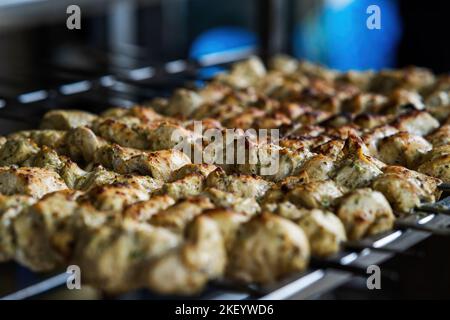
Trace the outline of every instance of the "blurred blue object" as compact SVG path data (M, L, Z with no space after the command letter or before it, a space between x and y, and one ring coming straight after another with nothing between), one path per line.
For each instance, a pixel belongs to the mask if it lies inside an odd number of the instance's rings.
M194 59L199 59L203 56L210 54L232 50L248 48L256 49L258 41L255 34L245 29L237 27L217 27L209 30L203 33L193 41L190 51L190 57Z
M237 27L220 27L211 29L203 33L194 40L190 49L190 58L198 61L202 61L204 65L227 62L227 57L234 58L247 55L252 52L255 52L258 44L257 38L255 34L245 29ZM211 66L200 69L199 76L203 79L207 79L224 70L223 68L216 66Z
M326 0L320 10L305 15L302 21L296 27L294 33L294 56L322 63L332 68L343 70L354 69L358 70L369 69L378 69L386 67L394 67L396 62L396 48L401 35L401 23L396 0ZM375 3L381 10L381 29L369 30L365 22L370 15L366 13L367 8Z

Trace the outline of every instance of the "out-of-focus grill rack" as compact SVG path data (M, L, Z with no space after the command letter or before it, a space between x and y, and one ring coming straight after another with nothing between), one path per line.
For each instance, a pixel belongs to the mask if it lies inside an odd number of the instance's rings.
M138 66L134 68L117 67L112 73L78 69L73 67L49 65L49 70L59 79L71 79L71 81L62 81L53 87L23 91L16 87L17 81L0 81L0 134L6 134L12 131L35 127L42 114L53 108L75 108L97 111L113 106L129 107L134 104L144 102L152 97L168 95L175 87L194 85L196 81L204 81L198 74L203 67L223 65L242 59L255 52L245 50L216 54L199 61L180 60L168 62L159 66L151 66L142 61L134 61ZM356 242L346 244L340 253L327 259L313 259L309 269L302 274L294 275L274 285L261 287L252 286L240 287L232 283L212 282L204 292L195 298L206 299L314 299L350 281L356 276L367 275L367 267L371 265L379 265L396 256L407 256L414 259L423 259L420 255L408 251L417 244L432 236L450 236L450 196L437 203L423 206L423 210L417 211L413 214L397 220L394 230L383 234ZM64 289L69 275L63 271L47 275L37 275L13 263L0 265L0 299L32 299L47 296L51 291ZM146 290L141 290L113 298L124 299L143 299L182 298L184 297L162 297L151 293Z

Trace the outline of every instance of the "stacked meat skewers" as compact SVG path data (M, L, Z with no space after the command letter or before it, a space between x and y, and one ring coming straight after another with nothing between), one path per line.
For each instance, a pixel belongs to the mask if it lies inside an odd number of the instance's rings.
M427 70L418 68L372 72L338 72L282 56L273 59L268 70L256 56L239 63L198 90L178 89L170 99L156 99L143 106L110 109L98 116L83 111L57 110L45 114L39 130L22 131L0 138L0 261L14 260L35 271L48 271L69 264L78 264L82 271L82 282L111 293L119 293L143 287L165 294L191 294L201 291L210 280L226 278L236 282L266 284L307 268L310 255L321 257L335 254L347 240L356 240L391 230L397 217L410 214L422 204L437 201L441 194L440 185L450 182L450 77L437 77ZM195 157L176 148L181 139L203 156L213 142L204 130L215 129L226 134L226 128L237 128L237 138L243 139L247 157L242 162L222 163L199 162ZM281 139L264 142L243 132L249 129L278 129ZM273 153L278 153L278 171L264 175L264 168ZM198 120L204 131L193 130ZM222 152L225 158L229 151L224 143Z

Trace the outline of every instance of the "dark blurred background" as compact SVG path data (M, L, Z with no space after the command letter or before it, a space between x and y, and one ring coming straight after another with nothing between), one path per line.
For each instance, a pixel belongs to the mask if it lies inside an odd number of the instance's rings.
M0 96L2 83L20 83L24 80L46 86L52 86L51 67L60 66L102 71L115 67L138 67L145 64L157 64L177 59L197 59L220 52L229 51L241 51L258 53L265 57L278 52L285 52L300 58L312 60L340 70L397 67L413 64L430 68L439 73L450 71L448 24L448 1L370 0L231 0L224 1L204 0L99 0L95 1L37 0L1 0L0 5ZM79 5L82 12L82 30L67 30L66 25L66 7L71 4ZM374 3L381 8L381 30L369 30L366 26L366 8Z

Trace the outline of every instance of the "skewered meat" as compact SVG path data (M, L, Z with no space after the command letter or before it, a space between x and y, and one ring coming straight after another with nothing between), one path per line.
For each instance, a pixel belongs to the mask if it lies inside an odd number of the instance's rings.
M300 207L304 207L310 209L318 208L325 209L329 208L333 204L334 200L343 195L341 188L337 184L331 180L326 180L324 181L319 181L307 183L294 188L287 195L287 199L291 202Z
M217 223L207 216L198 216L189 227L187 238L185 243L175 250L168 252L153 263L145 274L147 281L149 287L158 292L166 294L191 294L199 292L210 279L218 278L223 275L226 264L226 253L224 239Z
M49 271L67 262L72 253L71 250L74 239L72 217L78 206L76 199L82 194L78 191L64 190L48 194L43 198L33 205L20 213L14 221L14 232L16 236L16 252L15 259L20 263L35 271Z
M249 220L249 216L226 209L211 209L203 212L201 215L209 218L214 221L215 221L221 232L227 252L230 252L234 244L235 239L238 231L241 225Z
M336 168L332 174L332 179L339 185L351 189L365 187L370 185L371 181L382 173L380 169L380 163L375 159L363 153L362 149L358 149L355 154L351 154L336 164Z
M346 240L346 236L344 226L337 216L330 212L314 209L313 209L302 216L297 222L308 238L311 249L311 254L314 256L328 256L339 251L341 243Z
M379 191L384 194L395 211L401 213L409 213L422 202L433 202L440 196L440 192L437 187L441 181L435 178L429 177L423 174L397 166L389 166L383 171L385 172L372 182L373 189Z
M44 195L51 192L60 190L67 189L66 185L61 179L58 174L50 170L41 168L23 167L15 168L17 167L0 167L0 193L5 195L22 194L31 196L36 198L40 198Z
M363 189L358 189L345 195L345 196L340 199L337 214L345 227L347 235L350 240L357 240L363 237L380 233L392 229L395 218L388 202L381 192L371 190L368 187Z
M113 211L120 212L127 206L140 201L148 200L150 196L148 192L139 188L135 188L131 185L116 183L116 184L96 186L89 190L86 194L81 197L81 201L91 203L97 210L104 211Z
M258 57L252 57L247 60L240 62L236 63L228 74L220 74L217 76L217 80L222 82L235 88L245 88L256 84L259 80L265 76L266 70L262 62Z
M142 287L143 283L140 275L150 260L160 256L179 245L180 237L165 229L151 226L127 219L120 223L115 222L104 224L98 227L94 226L81 230L72 261L78 265L83 271L83 281L109 293L115 294Z
M427 154L424 158L421 165L419 166L417 170L422 173L427 175L441 179L442 181L446 183L450 182L450 144L449 144L436 147Z
M127 161L126 173L132 173L136 172L145 175L149 175L154 178L159 180L168 181L174 171L191 162L188 156L182 152L174 149L170 150L163 150L134 156Z
M196 173L191 173L175 181L164 184L162 188L157 192L160 194L166 194L175 199L181 199L199 195L203 190L205 186L205 178L202 174Z
M72 129L74 128L84 126L88 126L98 117L92 113L76 110L53 110L46 113L43 118L41 124L41 129L66 130Z
M345 239L356 240L391 229L395 216L410 212L423 202L435 202L441 195L438 184L449 181L450 149L448 123L438 128L448 117L449 77L436 78L429 71L422 69L387 70L380 72L340 72L285 57L274 59L272 69L267 70L257 57L241 62L200 89L180 89L168 99L157 98L145 105L125 109L113 108L98 116L76 110L54 110L45 115L41 125L45 130L22 131L0 139L0 260L13 259L34 270L51 270L70 262L82 266L85 282L112 294L145 287L167 294L192 294L201 291L209 280L223 277L246 283L266 284L307 268L310 253L319 257L335 254ZM267 139L255 133L258 128L277 128L281 134ZM219 139L211 134L210 127L232 141L222 140L213 151ZM178 150L181 142L190 149L185 153ZM232 162L210 162L221 157ZM413 171L393 164L401 164L419 171ZM244 157L238 156L236 150L243 151Z
M233 193L239 197L254 198L261 198L270 187L271 183L259 177L240 174L231 175L227 175L222 169L217 169L209 174L206 180L206 186Z
M309 259L310 251L309 244L306 236L300 227L288 220L272 214L262 214L255 217L241 227L239 231L233 247L230 253L227 271L228 275L232 278L247 283L268 283L273 282L291 273L302 271L306 268Z
M193 197L182 201L166 209L155 214L150 217L149 223L156 226L161 226L172 230L178 233L182 233L189 222L193 220L197 215L201 214L203 210L210 209L214 207L210 200L205 197Z
M29 139L8 139L3 145L0 150L0 166L20 165L28 159L36 154L39 150L38 146Z
M330 175L334 168L334 163L333 159L327 156L320 154L313 156L304 162L304 164L300 167L299 171L299 175L305 174L309 182L326 180L330 179Z
M400 131L404 131L409 133L413 135L424 136L430 133L439 127L439 122L434 118L427 112L423 111L413 111L413 112L402 115L395 121L394 126Z
M214 188L207 188L204 193L213 203L216 207L228 208L239 213L243 213L249 216L252 216L260 211L260 207L256 200L252 198L245 198L239 197L231 193L227 192Z
M378 147L378 153L380 160L388 164L395 165L401 165L406 166L409 168L414 168L424 155L432 149L431 144L422 137L405 132L399 132L399 133L392 135L381 140Z
M449 145L450 143L450 125L443 125L437 130L425 138L432 144L434 148L439 147L445 145Z
M8 196L0 195L0 262L8 261L14 258L16 246L15 245L15 239L13 228L14 222L17 217L23 209L29 207L37 200L29 196L21 195L16 195Z
M48 129L50 130L35 130L21 131L8 135L8 139L29 139L35 143L40 147L45 146L55 149L59 150L59 149L64 147L66 140L67 131L58 130L54 130Z
M145 201L134 203L125 208L123 215L124 217L143 222L147 221L155 214L166 209L175 204L175 200L167 195L156 195Z
M379 158L378 150L379 144L383 139L398 133L397 129L389 125L386 125L374 128L368 132L364 133L362 138L369 151L370 155Z
M206 164L188 164L174 171L170 180L175 181L181 179L190 174L195 173L201 174L202 176L206 178L211 172L217 169L218 168L214 165L208 164L204 163Z

